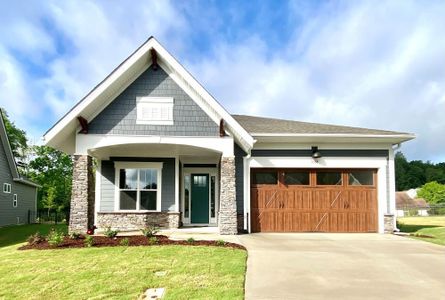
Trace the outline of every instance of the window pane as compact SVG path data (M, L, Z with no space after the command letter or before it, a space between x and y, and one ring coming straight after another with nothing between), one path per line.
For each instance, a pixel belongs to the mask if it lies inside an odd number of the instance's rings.
M318 172L317 175L317 185L342 185L342 180L341 173L339 172Z
M157 189L157 170L155 169L141 169L140 172L140 188L143 189Z
M258 172L253 174L253 183L256 184L277 184L277 172Z
M136 169L121 169L120 172L120 189L137 189L137 176L138 170Z
M371 171L354 171L349 173L349 185L373 185L373 172Z
M140 209L143 210L156 210L157 206L156 200L157 192L155 191L141 191L140 194Z
M211 218L214 218L215 216L215 176L211 176L211 187L210 185L211 191Z
M309 172L307 171L301 171L297 172L286 172L284 176L284 181L286 185L309 185Z
M137 191L121 191L120 194L120 209L125 210L135 210L136 208L137 195Z
M190 175L186 175L185 178L185 185L184 202L184 217L187 218L189 217L189 204L190 186Z

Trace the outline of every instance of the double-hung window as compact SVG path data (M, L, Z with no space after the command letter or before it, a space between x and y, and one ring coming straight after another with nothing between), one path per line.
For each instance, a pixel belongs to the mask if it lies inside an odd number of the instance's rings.
M14 194L13 197L13 206L14 208L18 206L18 198L17 194Z
M4 183L3 186L3 192L6 193L11 193L11 184L7 183Z
M160 211L161 189L161 181L162 163L136 163L116 162L116 200L117 198L116 209L122 211Z

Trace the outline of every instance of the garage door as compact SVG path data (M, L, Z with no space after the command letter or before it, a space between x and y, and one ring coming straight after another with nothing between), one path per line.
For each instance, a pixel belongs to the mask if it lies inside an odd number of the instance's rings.
M251 169L251 226L252 232L377 232L377 190L376 186L377 178L376 170L318 170L296 169Z

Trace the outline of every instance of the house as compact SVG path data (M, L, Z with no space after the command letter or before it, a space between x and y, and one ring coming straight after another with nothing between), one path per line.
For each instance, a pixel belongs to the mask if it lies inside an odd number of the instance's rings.
M3 118L3 113L0 108L0 184L2 189L0 193L0 226L14 225L34 222L37 208L37 191L38 185L20 176L9 142Z
M222 234L235 234L239 232L289 232L312 231L339 232L392 232L395 226L394 146L414 138L412 134L370 129L309 123L251 116L229 114L155 38L151 37L79 102L43 136L46 144L74 156L73 185L69 231L84 231L95 224L100 230L108 226L122 230L138 229L147 224L157 224L164 227L175 228L181 226L216 226ZM97 162L94 177L92 165L93 157Z
M417 198L417 192L415 189L411 189L407 191L396 192L396 213L397 217L403 217L407 215L428 216L428 211L430 208L428 204L425 199L421 198Z

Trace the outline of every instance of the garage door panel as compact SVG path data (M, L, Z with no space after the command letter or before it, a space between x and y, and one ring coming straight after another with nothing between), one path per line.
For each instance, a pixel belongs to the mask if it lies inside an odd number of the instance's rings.
M266 185L252 186L251 191L251 223L253 232L308 232L312 231L333 232L375 232L377 228L377 190L375 186L348 185L348 170L336 171L341 172L344 179L342 185L328 186L320 186L313 182L316 176L312 176L311 185L295 185L295 182L287 186L280 176L276 185L270 184ZM284 174L287 170L277 170L278 174ZM313 169L313 173L318 172Z

